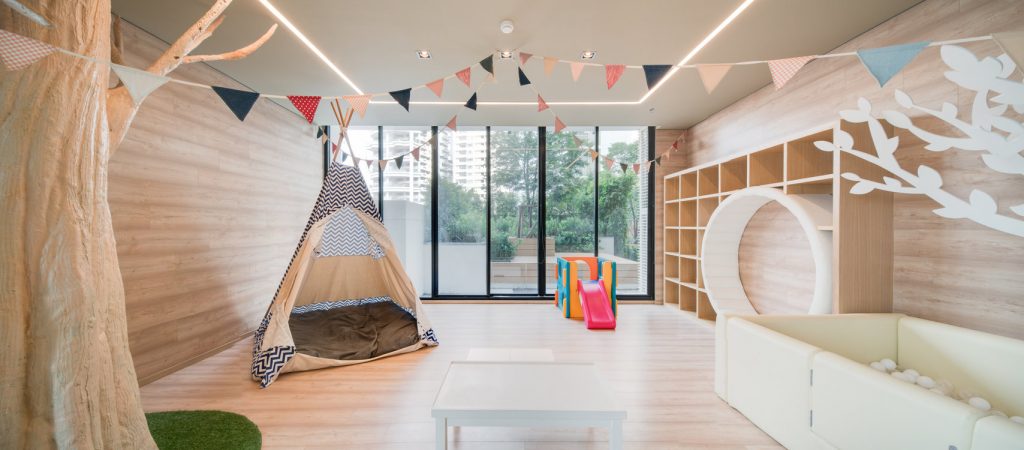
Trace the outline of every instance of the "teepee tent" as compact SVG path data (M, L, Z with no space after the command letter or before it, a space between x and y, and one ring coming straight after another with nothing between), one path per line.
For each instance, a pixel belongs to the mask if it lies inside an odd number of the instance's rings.
M334 163L331 166L297 249L271 304L255 334L251 376L265 388L282 373L356 364L436 345L437 341L424 313L416 291L401 265L387 231L380 220L380 214L357 168Z

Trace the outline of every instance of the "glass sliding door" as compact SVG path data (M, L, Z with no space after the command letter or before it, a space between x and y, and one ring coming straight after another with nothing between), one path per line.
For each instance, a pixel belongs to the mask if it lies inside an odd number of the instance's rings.
M477 295L483 297L487 295L487 244L486 239L487 225L486 206L487 190L486 181L487 135L486 128L459 127L458 132L447 129L439 132L438 141L438 266L438 295Z
M539 241L539 135L537 127L492 127L490 138L490 201L490 293L498 295L538 295L539 253L544 246ZM547 256L553 256L554 246L548 246Z
M384 127L383 136L383 158L395 158L401 155L401 159L389 162L383 173L383 202L384 220L404 267L420 296L430 296L432 289L431 226L431 213L430 208L432 156L430 141L431 127ZM410 154L418 145L420 149L418 160ZM377 172L373 170L372 179L377 180Z
M545 259L545 294L554 294L556 283L555 256L593 256L595 252L595 219L594 215L595 199L595 163L587 149L594 148L595 128L575 128L568 128L557 134L550 128L546 129L545 174L545 232L547 236L548 252L554 254ZM589 276L588 266L582 263L579 267L581 278ZM582 141L582 146L575 145L574 135Z
M598 196L598 256L616 260L617 269L618 293L628 295L647 295L648 247L648 178L645 172L634 173L632 164L648 160L648 131L646 127L600 127L598 139L601 153L627 165L624 170L618 163L609 168L604 162L600 164Z

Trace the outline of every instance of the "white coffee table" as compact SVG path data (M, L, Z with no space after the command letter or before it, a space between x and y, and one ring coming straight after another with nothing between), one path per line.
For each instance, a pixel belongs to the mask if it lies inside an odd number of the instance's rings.
M603 427L609 430L610 449L615 450L621 449L623 444L622 424L627 414L614 399L607 384L601 379L594 365L589 363L539 362L512 362L458 361L452 362L432 407L432 415L436 422L436 449L441 450L447 449L447 430L449 426L542 427L568 428L573 427Z

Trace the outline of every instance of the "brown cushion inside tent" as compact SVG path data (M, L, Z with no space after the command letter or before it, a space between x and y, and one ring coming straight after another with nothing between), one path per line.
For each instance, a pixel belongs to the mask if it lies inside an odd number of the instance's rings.
M341 360L363 360L372 358L416 344L419 339L416 320L412 315L391 301L385 301L365 304L291 314L289 325L297 352L317 357Z

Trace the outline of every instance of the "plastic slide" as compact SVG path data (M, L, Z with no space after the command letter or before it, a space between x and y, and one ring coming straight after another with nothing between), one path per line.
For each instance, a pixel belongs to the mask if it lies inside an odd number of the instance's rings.
M616 325L616 319L608 296L601 281L592 281L586 282L581 279L578 283L579 296L582 307L585 324L588 329L615 329Z

